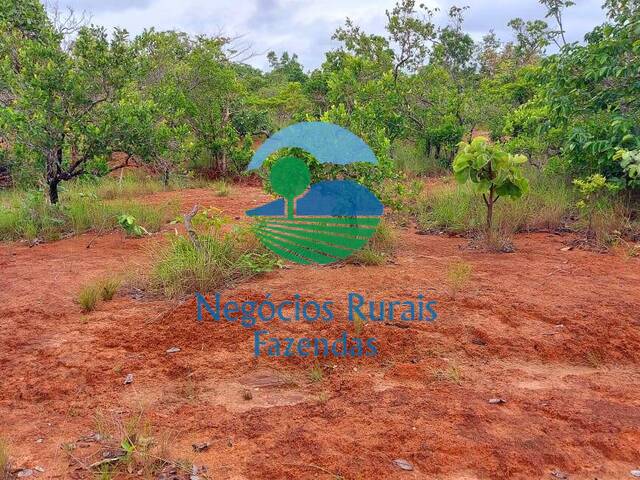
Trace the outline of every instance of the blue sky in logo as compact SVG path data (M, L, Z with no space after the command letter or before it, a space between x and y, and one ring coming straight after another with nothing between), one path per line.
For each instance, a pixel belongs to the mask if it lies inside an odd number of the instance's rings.
M383 212L383 205L367 188L349 180L330 180L320 182L312 186L308 192L296 201L296 216L346 216L350 217L365 216L381 216ZM265 205L245 212L249 216L283 216L285 205L283 199L279 199Z
M303 149L312 155L321 163L347 164L357 162L378 163L375 155L366 143L360 138L345 128L326 122L300 122L285 128L275 133L262 144L255 153L248 167L249 170L259 168L269 155L283 148L296 147Z

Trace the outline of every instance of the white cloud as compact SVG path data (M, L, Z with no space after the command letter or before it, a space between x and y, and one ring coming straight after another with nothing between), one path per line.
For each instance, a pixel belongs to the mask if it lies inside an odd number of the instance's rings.
M92 14L92 22L107 27L124 27L134 35L151 26L161 30L175 29L192 33L240 35L253 45L254 51L262 53L270 50L296 52L307 69L316 68L323 60L325 51L335 45L330 38L335 29L349 17L370 33L383 33L385 21L385 10L392 8L394 0L247 0L240 2L213 0L138 0L134 2L126 0L58 0L60 7L70 6L79 11L85 10ZM492 27L502 39L508 39L507 21L517 16L527 19L542 18L545 12L536 0L468 0L457 3L470 5L464 26L477 40ZM605 19L598 0L576 0L576 4L566 15L566 30L571 41L581 40L583 35ZM449 5L442 0L425 1L430 6L442 5L438 19L442 19ZM262 55L249 60L254 66L266 67L266 59Z

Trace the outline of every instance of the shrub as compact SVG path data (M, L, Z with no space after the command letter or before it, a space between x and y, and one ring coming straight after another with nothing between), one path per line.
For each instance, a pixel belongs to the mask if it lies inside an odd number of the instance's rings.
M594 174L583 179L575 179L573 182L579 192L581 199L577 202L577 206L580 210L583 217L587 222L587 238L591 239L595 236L594 227L594 220L599 221L600 227L608 212L607 208L611 203L611 199L610 194L618 190L617 186L609 182L603 175L598 174ZM596 212L600 213L596 219Z

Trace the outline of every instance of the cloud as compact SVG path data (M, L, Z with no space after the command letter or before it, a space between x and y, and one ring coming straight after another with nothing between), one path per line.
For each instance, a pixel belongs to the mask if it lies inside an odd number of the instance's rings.
M285 50L297 54L306 69L313 69L322 63L326 51L337 46L331 39L332 32L349 17L366 31L380 34L384 32L385 10L393 8L394 0L245 0L241 2L224 0L135 0L57 0L60 7L71 7L78 11L85 10L92 14L92 22L107 27L124 27L134 35L152 26L160 30L181 30L194 34L213 34L242 35L242 41L251 43L259 55L248 61L255 66L265 68L267 64L265 56L267 51L274 50L279 53ZM479 39L492 28L503 41L512 37L506 23L512 18L519 17L527 20L544 18L544 10L537 0L465 0L470 7L466 15L465 28L475 39ZM596 25L605 19L598 0L576 0L577 4L566 13L565 27L569 41L578 41ZM442 0L425 1L430 6L442 7L435 20L442 23L449 5Z

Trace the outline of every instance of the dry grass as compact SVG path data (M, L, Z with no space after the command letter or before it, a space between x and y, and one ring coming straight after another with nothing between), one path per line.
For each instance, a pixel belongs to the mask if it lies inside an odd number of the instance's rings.
M101 294L99 288L95 284L91 284L83 287L80 291L76 299L82 310L82 312L87 313L93 311L97 307Z
M457 293L467 285L471 276L472 268L470 264L461 259L452 261L448 266L447 271L447 281L452 298L456 297Z
M109 278L105 278L98 281L97 286L99 290L101 299L105 301L109 301L112 300L119 289L121 284L121 279L118 277L111 277Z
M393 255L397 241L397 235L391 224L384 219L382 219L374 234L369 240L366 246L352 254L346 261L349 263L366 266L377 266L384 265Z
M322 367L317 363L316 363L309 369L308 376L309 380L314 383L318 383L322 381L324 378L324 373Z
M0 437L0 480L11 480L11 468L12 470L10 459L8 445L4 439Z
M452 363L445 369L439 369L434 372L433 376L435 380L442 381L447 381L460 385L463 377L461 368L456 364Z

